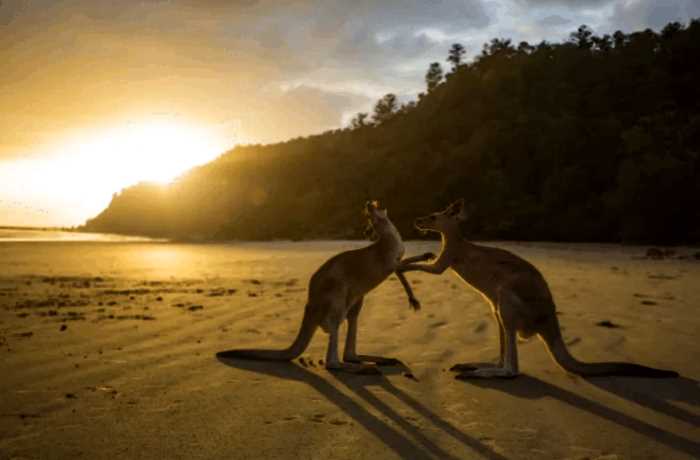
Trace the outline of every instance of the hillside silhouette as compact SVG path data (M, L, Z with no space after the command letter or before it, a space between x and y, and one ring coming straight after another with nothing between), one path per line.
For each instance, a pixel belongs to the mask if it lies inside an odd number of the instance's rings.
M202 167L195 168L168 186L141 183L115 194L108 208L84 225L84 230L194 239L362 238L361 206L368 199L379 199L406 238L418 237L411 224L414 218L443 207L456 197L465 197L471 216L464 229L470 238L536 240L682 243L700 241L699 173L700 122L700 19L687 24L671 23L662 30L597 36L583 25L562 43L517 44L494 38L472 62L463 62L464 50L455 45L449 51L444 72L441 63L431 63L426 72L426 92L415 101L400 105L392 94L378 101L373 114L358 114L348 128L271 145L239 146Z

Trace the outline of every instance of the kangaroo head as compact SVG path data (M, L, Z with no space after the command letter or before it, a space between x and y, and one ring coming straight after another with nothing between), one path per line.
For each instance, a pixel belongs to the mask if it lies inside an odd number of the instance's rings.
M431 231L441 233L446 233L459 229L459 223L467 219L467 215L464 206L464 199L461 198L451 204L443 211L433 213L427 216L416 219L414 223L415 227L425 233Z
M388 218L387 211L388 210L379 208L379 202L375 200L376 201L368 201L365 206L364 213L368 220L368 224L365 233L370 235L370 239L375 240L381 235L392 229L393 225Z

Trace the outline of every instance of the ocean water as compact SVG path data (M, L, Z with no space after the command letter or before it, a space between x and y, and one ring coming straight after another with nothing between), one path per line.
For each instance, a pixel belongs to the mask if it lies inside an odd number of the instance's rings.
M7 242L112 242L118 243L127 242L133 242L164 241L150 238L110 234L75 232L50 229L26 229L0 228L0 243Z

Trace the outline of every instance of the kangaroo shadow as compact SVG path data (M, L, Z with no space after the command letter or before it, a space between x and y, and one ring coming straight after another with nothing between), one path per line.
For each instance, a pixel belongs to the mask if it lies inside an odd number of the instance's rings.
M411 424L365 388L370 385L379 385L402 400L422 414L429 414L432 421L452 435L487 458L494 460L506 459L478 441L469 437L438 417L413 399L395 387L382 375L355 375L344 373L330 373L336 380L368 403L411 435L413 440L370 413L367 409L342 392L320 375L292 362L270 362L225 358L217 356L219 362L233 368L283 379L304 382L313 388L386 445L390 449L403 459L457 459L428 438L416 427Z
M505 460L507 458L495 452L490 448L477 440L467 435L439 416L409 395L395 386L387 378L357 380L342 374L334 374L337 380L358 396L374 407L405 430L421 441L425 445L434 445L426 437L403 417L369 391L367 387L376 386L391 394L459 442L477 452L485 458L496 460ZM441 456L438 458L454 458Z
M522 375L515 379L508 380L474 379L464 381L477 386L507 393L520 398L531 399L541 399L546 397L555 398L573 407L586 411L624 427L663 444L670 448L687 454L694 458L700 455L700 444L642 421L599 403L531 376ZM634 379L625 379L623 384L628 385ZM653 383L657 385L660 381L656 378ZM599 382L598 386L600 386L601 379L594 379Z
M687 378L681 377L676 379L623 379L591 378L585 379L592 385L635 403L677 419L695 426L700 426L700 416L680 407L673 405L668 401L677 401L689 404L693 406L700 406L700 382Z

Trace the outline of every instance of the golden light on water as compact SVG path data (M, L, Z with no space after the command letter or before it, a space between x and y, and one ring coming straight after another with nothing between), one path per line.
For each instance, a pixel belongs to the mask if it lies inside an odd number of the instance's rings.
M69 222L75 226L105 208L114 193L130 185L143 181L148 181L166 184L194 166L208 162L230 147L235 142L194 124L165 120L145 120L106 127L76 134L52 147L43 155L4 162L0 168L0 195L10 198L0 204L4 215L14 214L14 220L36 225L52 225L53 221Z

